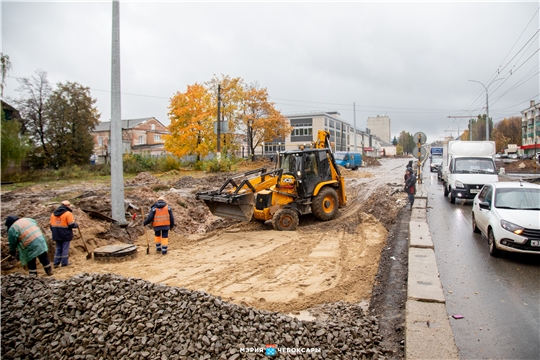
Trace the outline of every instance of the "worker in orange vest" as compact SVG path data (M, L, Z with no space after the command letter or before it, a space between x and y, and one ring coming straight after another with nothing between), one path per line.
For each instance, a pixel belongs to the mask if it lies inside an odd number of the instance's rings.
M53 264L54 268L61 266L63 267L71 265L69 261L69 253L70 243L73 238L73 229L78 228L78 224L75 221L73 216L70 202L68 200L64 200L58 208L51 214L50 221L50 227L52 234L52 238L56 244L56 249Z
M156 203L152 207L147 217L144 222L144 226L151 224L154 230L154 236L156 248L156 252L166 256L168 248L168 232L175 226L173 213L170 207L166 203L164 197L159 197Z

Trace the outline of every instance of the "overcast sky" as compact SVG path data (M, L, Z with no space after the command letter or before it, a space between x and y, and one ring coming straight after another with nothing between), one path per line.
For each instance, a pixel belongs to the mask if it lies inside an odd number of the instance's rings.
M427 134L429 143L456 134L467 126L468 119L447 117L483 114L487 105L484 85L467 80L476 80L489 87L489 112L495 123L509 116L519 116L532 100L539 101L539 2L326 2L133 2L120 1L120 18L122 119L155 117L167 126L169 100L177 91L184 92L189 84L208 82L213 76L223 74L265 87L276 106L283 114L318 111L338 111L346 122L354 124L353 102L356 104L356 127L365 130L368 117L382 115L390 116L392 137L404 130L412 134L421 131ZM112 2L28 2L3 0L2 5L2 52L10 57L13 66L6 83L5 97L17 98L18 78L32 76L38 68L46 71L51 84L70 81L90 88L103 121L110 121Z

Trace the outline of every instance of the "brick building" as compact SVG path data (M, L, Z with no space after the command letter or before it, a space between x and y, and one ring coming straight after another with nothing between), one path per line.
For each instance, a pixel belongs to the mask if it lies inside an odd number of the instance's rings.
M171 134L167 127L160 122L155 117L143 118L122 120L122 129L123 153L136 153L157 156L165 154L163 135L167 135ZM110 128L111 123L109 122L100 122L91 133L94 138L94 154L97 158L98 163L108 162L109 154Z

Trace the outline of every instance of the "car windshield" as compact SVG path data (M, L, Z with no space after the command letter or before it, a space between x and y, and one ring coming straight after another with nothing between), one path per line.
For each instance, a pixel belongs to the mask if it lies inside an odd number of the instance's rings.
M526 210L540 210L540 189L526 188L500 188L496 190L495 201L495 207L499 208Z
M441 156L433 156L432 159L432 163L439 164L441 164L443 160Z
M334 156L336 160L348 160L348 157L346 153L335 153Z
M473 158L457 158L455 164L455 173L489 173L493 174L496 172L495 170L493 161L491 159Z

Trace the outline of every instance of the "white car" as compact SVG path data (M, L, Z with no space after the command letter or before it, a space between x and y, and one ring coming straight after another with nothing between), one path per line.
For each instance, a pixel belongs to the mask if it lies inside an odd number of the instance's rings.
M506 251L533 254L540 254L540 185L520 181L518 182L502 182L485 184L480 192L473 200L472 215L472 224L473 232L482 233L488 238L489 251L492 256L499 256L502 250Z

